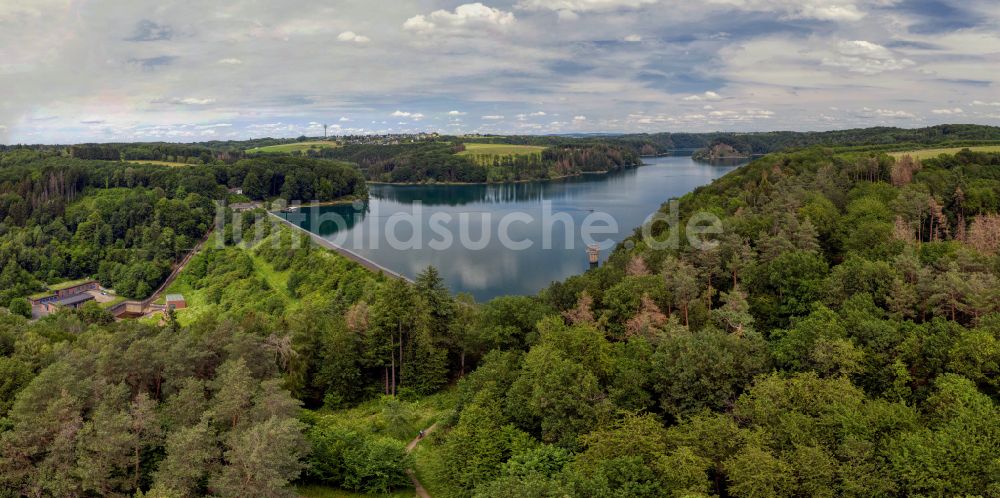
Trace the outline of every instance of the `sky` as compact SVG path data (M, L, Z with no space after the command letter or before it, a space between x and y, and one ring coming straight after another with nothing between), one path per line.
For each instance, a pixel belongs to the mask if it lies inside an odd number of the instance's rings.
M1000 124L1000 6L993 0L487 0L482 3L424 0L0 0L0 144L147 141L188 142L323 134L322 122L335 134L431 132L509 134L819 130L874 126L920 127L944 123Z

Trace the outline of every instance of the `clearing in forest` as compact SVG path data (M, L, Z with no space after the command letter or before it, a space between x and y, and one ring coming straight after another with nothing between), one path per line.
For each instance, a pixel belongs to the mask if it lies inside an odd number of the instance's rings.
M135 164L149 164L170 167L176 167L191 166L191 164L180 162L167 161L155 160L128 160L124 162Z
M297 151L304 151L314 149L335 148L339 146L335 141L305 141L299 142L251 148L245 151L249 154L255 154L260 153L264 154L271 153L289 153Z
M548 148L543 146L520 145L500 144L476 143L466 143L464 151L457 153L460 155L492 155L499 156L522 155L527 155L539 153Z
M893 152L889 154L895 157L899 158L905 155L909 155L916 159L922 159L934 158L942 154L954 154L964 149L969 149L975 152L1000 152L1000 145L992 145L988 146L957 147L947 148L939 148L918 150L898 152Z

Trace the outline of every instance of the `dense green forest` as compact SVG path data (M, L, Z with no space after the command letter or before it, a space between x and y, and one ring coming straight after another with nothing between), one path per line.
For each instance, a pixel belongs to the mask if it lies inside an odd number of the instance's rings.
M811 148L767 156L679 199L682 221L703 210L720 216L724 230L709 246L654 249L638 233L600 268L552 285L537 296L510 296L483 303L449 293L432 267L411 284L375 275L283 228L242 217L243 233L260 230L263 240L253 247L233 244L230 225L220 236L231 244L199 253L180 280L207 302L202 312L166 316L162 323L117 322L96 311L66 311L35 322L0 313L0 492L10 495L287 496L295 485L324 485L373 494L406 487L405 469L415 467L435 496L990 496L1000 494L1000 280L1000 154L964 152L921 162L877 153ZM127 190L122 164L49 157L0 168L5 202L27 212L22 222L4 210L4 252L30 232L39 232L70 213L126 216L139 201L198 203L228 186L246 186L249 175L272 178L311 159L254 160L211 168L132 168L138 184ZM403 450L434 396L445 396L449 408L416 456ZM39 251L25 246L4 256L4 279L13 257L22 274L34 275L16 259ZM671 227L657 223L651 234L667 238Z
M310 155L340 159L358 164L369 180L396 183L447 182L474 183L541 180L592 172L609 172L637 166L641 163L637 153L628 148L603 143L569 142L564 140L559 144L545 149L541 154L474 156L456 155L465 148L459 142L431 142L385 146L379 145L353 145L309 151Z
M70 158L24 149L2 154L0 170L0 276L0 307L43 289L44 284L85 277L96 278L122 296L144 298L154 291L170 272L172 265L204 237L213 223L217 202L227 199L227 186L243 187L245 194L254 199L318 200L323 201L368 195L363 179L353 166L335 162L302 158L247 159L235 162L178 168ZM15 306L23 310L23 301Z
M703 149L723 144L746 156L763 154L790 149L820 145L829 146L842 146L848 144L852 147L870 150L906 150L932 144L952 144L956 146L969 146L981 143L1000 143L1000 128L980 125L939 125L925 128L908 129L885 127L854 129L823 132L795 132L725 133L686 135L651 136L650 140L661 143L666 139L673 147Z

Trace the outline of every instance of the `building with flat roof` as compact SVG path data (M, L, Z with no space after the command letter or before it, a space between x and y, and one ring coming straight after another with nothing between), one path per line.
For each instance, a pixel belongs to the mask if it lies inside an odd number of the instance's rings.
M100 283L95 280L84 279L84 280L66 282L50 286L48 291L34 296L30 300L32 308L44 313L54 312L59 307L70 307L75 308L94 298L90 291L100 290Z
M87 292L77 294L56 300L49 304L50 308L71 308L75 309L80 307L86 302L94 300L94 296Z

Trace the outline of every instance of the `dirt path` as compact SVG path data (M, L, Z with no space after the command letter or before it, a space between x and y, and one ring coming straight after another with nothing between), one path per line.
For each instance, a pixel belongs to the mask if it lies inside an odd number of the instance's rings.
M415 489L416 495L419 498L431 498L430 495L418 480L415 473L412 469L406 469L406 473L410 478ZM424 436L415 438L407 444L405 449L407 453L412 452L420 441L432 433L437 427L437 422L424 430Z

